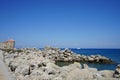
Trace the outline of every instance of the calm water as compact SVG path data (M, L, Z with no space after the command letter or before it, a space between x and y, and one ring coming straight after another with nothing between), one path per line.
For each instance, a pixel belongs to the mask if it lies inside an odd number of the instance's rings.
M103 70L107 69L110 70L114 70L116 66L116 65L120 63L120 49L71 49L72 51L78 54L89 55L95 54L93 55L99 54L107 57L111 59L117 63L113 64L99 64L91 63L87 63L90 67L94 67L100 69L98 70Z

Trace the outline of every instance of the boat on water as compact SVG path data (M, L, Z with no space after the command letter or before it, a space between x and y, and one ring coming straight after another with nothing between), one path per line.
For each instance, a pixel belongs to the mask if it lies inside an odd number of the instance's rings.
M79 49L81 48L76 48Z

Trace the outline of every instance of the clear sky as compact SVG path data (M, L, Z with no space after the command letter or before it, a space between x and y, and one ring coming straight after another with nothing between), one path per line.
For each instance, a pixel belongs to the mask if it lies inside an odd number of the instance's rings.
M55 47L70 47L91 48L120 48L120 0L0 0L0 41L3 41L11 38L15 40L16 42L16 47L43 47L47 45L49 45Z

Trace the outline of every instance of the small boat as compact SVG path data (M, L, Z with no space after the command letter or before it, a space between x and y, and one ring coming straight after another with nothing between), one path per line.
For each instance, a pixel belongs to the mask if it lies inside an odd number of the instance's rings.
M79 49L81 48L76 48Z

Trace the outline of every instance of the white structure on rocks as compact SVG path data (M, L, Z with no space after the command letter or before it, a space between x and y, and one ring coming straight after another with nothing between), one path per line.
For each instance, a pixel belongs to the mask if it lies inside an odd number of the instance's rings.
M13 49L15 46L15 41L13 39L9 39L11 40L8 40L4 42L0 42L0 49Z

